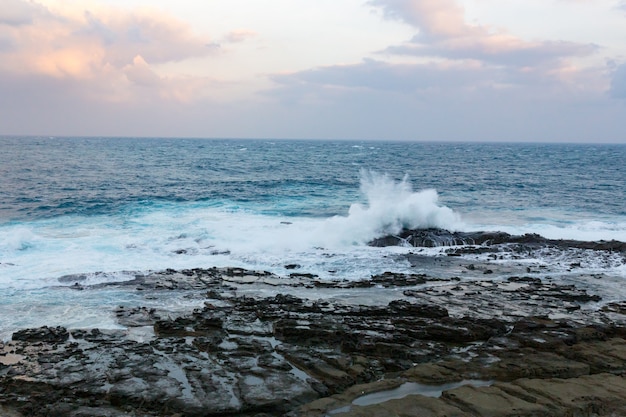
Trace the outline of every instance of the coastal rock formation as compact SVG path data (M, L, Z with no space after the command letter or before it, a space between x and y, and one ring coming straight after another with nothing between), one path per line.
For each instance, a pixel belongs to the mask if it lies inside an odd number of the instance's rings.
M584 249L600 251L607 251L626 252L626 243L618 241L586 241L555 239L548 239L536 234L514 235L503 232L489 232L485 231L471 232L453 232L443 229L430 228L426 229L405 229L396 235L390 235L374 239L369 244L376 247L395 246L432 247L469 245L474 246L493 247L497 245L511 245L533 249L550 246L565 249ZM463 253L469 248L461 248L459 253Z
M359 282L323 282L305 274L286 278L264 272L215 268L153 273L125 283L109 284L142 294L147 300L164 299L178 293L204 302L202 306L191 311L176 312L142 306L121 306L110 312L123 330L44 328L20 330L0 347L0 415L15 416L259 416L322 417L329 416L597 416L626 415L626 317L619 301L601 308L587 308L600 301L598 297L572 285L561 285L533 276L512 276L505 280L443 278L417 274L384 273ZM486 269L486 265L476 264L474 270Z

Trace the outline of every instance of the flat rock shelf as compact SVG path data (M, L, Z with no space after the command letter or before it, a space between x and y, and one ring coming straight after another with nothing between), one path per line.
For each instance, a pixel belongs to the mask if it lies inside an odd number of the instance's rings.
M477 278L470 280L393 273L389 272L360 281L320 281L313 275L302 273L283 276L234 268L174 270L139 275L132 281L107 285L138 292L152 301L180 295L203 301L203 307L177 312L147 306L120 306L106 314L114 315L120 329L68 329L60 326L18 330L9 341L0 344L0 416L107 416L286 416L293 417L404 416L494 416L626 416L626 302L618 300L607 302L573 285L558 285L547 279L518 275L502 279ZM86 287L78 283L54 291L99 291L98 287Z

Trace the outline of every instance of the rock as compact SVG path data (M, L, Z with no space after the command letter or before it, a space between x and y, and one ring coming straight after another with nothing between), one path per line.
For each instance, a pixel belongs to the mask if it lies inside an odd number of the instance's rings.
M369 245L378 247L383 246L403 246L426 247L448 246L471 245L495 245L505 243L542 243L546 240L537 235L513 236L503 232L452 232L442 229L429 228L429 229L402 230L398 235L379 238L372 240Z
M396 287L413 286L426 283L428 279L427 275L421 274L407 274L388 272L384 272L383 274L375 275L371 276L371 282L381 285L387 288Z
M626 315L626 302L612 302L602 307L602 311L606 312L615 313L623 315Z
M510 277L506 280L509 282L521 283L525 283L535 285L541 285L542 283L541 279L540 278L532 277Z
M540 353L531 353L508 358L506 357L492 366L488 373L491 378L501 381L508 381L523 378L572 378L590 374L590 367L588 363L574 361L550 352L542 352Z
M243 409L249 408L258 410L267 409L275 410L275 412L286 412L295 407L319 398L317 393L311 389L310 385L291 374L287 373L270 373L261 377L253 375L244 375L240 378L238 386L241 394L241 398L244 404Z
M550 406L547 401L539 398L517 393L513 390L506 390L497 385L495 386L478 388L468 385L445 392L442 397L445 402L457 405L465 410L469 411L471 415L495 417L540 416L558 415L563 413L563 410L558 407Z
M439 318L448 317L449 315L448 311L443 307L434 305L417 304L404 300L394 300L389 303L388 306L391 310L399 315L404 316L435 318Z
M617 411L626 411L626 378L610 374L597 374L595 375L583 376L579 378L539 380L537 379L516 381L516 384L526 391L542 397L546 402L554 407L569 410L570 415L608 415Z
M111 312L125 330L73 329L46 327L15 332L11 341L0 346L0 416L123 416L154 417L162 415L194 416L221 415L313 417L334 416L481 416L622 415L626 405L623 375L626 371L626 316L620 313L620 300L602 310L579 307L598 298L574 286L556 285L535 277L481 278L485 263L474 262L475 279L465 281L389 272L361 281L322 282L313 277L282 278L263 272L236 268L173 270L139 276L131 283L114 284L138 291L155 306L158 300L175 296L192 297L205 306L191 311L168 311L142 306L118 307ZM386 391L410 381L433 386L473 379L496 382L490 387L448 389L439 399L417 395L385 400ZM381 403L361 407L351 402L369 392L383 391ZM441 257L436 262L472 273L455 259ZM536 236L526 236L527 242L536 242ZM492 241L504 237L492 234Z
M36 329L26 329L15 332L12 336L12 340L17 341L23 341L32 343L37 342L53 342L61 343L67 341L69 337L69 333L66 328L58 326L53 328L46 326Z

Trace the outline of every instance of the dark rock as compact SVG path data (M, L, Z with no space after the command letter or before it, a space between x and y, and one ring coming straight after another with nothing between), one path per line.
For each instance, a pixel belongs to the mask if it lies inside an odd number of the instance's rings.
M306 278L311 279L316 278L319 276L314 274L308 273L291 273L289 276L292 278Z
M607 304L602 311L580 308L580 304L599 299L574 286L553 284L547 279L513 276L506 280L479 278L488 263L475 261L473 280L431 278L424 275L389 272L358 281L323 282L309 277L282 280L267 273L233 268L194 269L147 274L135 280L129 288L139 288L153 306L159 298L172 296L209 297L204 307L191 311L166 311L138 306L116 308L113 315L126 330L73 330L46 328L16 331L11 342L0 344L0 415L57 416L216 416L221 415L318 417L337 414L342 408L349 415L508 415L512 404L518 416L555 415L587 415L626 410L622 376L626 371L626 334L623 301ZM471 379L500 381L494 387L449 389L440 399L415 396L368 406L351 406L353 400L367 392L397 388L408 380L435 385ZM436 262L461 268L460 261L439 256ZM561 389L579 393L590 391L588 398L574 397ZM533 245L537 238L533 235L524 238ZM414 262L425 262L415 254Z
M406 229L395 236L388 236L372 240L369 244L376 247L385 246L403 246L426 247L452 246L467 245L493 245L505 243L523 241L527 244L541 238L536 235L526 235L523 237L514 237L506 233L500 232L452 232L442 229L432 229L418 229L410 230Z
M515 277L510 277L506 280L509 282L526 283L536 285L540 285L542 282L540 278L530 277L517 277L513 276Z
M66 328L60 326L52 328L44 325L43 327L35 329L26 329L15 332L12 336L12 340L17 341L23 341L32 343L37 342L41 342L62 343L69 339L69 333Z
M383 274L375 275L371 276L371 281L376 284L381 285L387 288L393 287L412 286L423 284L427 282L428 276L424 274L407 274L388 272L384 272Z
M602 307L602 311L606 312L615 313L623 315L626 315L626 302L622 301L623 302L615 302L609 303L606 305Z
M483 246L487 247L496 245L515 244L522 248L534 248L551 246L564 249L571 248L615 252L626 252L626 242L614 241L601 241L597 242L555 239L548 239L536 234L512 235L502 232L452 232L442 229L403 229L399 234L381 237L370 241L368 245L377 247L392 246L434 247L445 246L457 246L462 245ZM456 253L465 253L462 249Z
M435 305L415 304L405 300L395 300L390 302L388 306L391 310L399 315L404 316L424 317L431 318L441 318L449 316L448 310L440 306Z

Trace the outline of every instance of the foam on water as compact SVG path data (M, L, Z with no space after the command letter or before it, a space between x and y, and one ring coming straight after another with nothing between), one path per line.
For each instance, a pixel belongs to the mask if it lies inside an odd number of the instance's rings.
M325 218L281 215L274 212L268 214L268 205L257 202L208 201L176 203L172 202L133 205L116 215L66 216L0 225L0 289L29 290L79 282L84 285L131 280L137 272L152 270L234 266L286 274L285 264L298 264L299 271L317 274L323 279L361 279L386 271L415 272L408 261L395 255L409 252L410 248L374 248L366 246L368 241L378 236L397 233L403 228L437 227L452 230L500 230L513 234L536 233L549 238L565 238L585 240L626 240L626 223L605 218L593 220L584 217L579 221L533 211L534 223L510 221L510 213L497 217L491 212L482 216L491 220L506 219L503 224L475 222L482 217L475 210L471 214L472 222L464 222L459 213L439 203L439 194L434 190L414 191L407 177L399 181L368 171L361 171L362 202L352 203L345 214ZM529 262L545 262L566 275L571 262L580 263L578 272L605 273L626 278L625 260L618 254L599 256L589 251L555 252L535 253ZM430 255L436 256L442 252L435 248ZM514 261L505 257L502 262ZM290 204L278 200L276 204Z
M442 272L414 267L402 255L415 249L398 247L373 248L366 245L369 240L407 228L436 227L459 231L496 230L513 234L536 233L551 239L612 240L626 241L626 213L624 209L624 147L467 144L370 143L303 141L220 141L119 138L0 139L3 151L0 155L0 246L0 300L0 334L10 328L52 325L115 327L114 318L108 314L115 305L137 302L132 292L107 288L78 291L54 287L127 281L142 271L227 266L266 270L282 275L292 272L284 265L299 264L297 271L317 274L323 279L362 279L384 271L436 273ZM601 274L605 277L588 285L603 285L621 297L626 263L621 254L599 254L588 251L541 251L522 259L505 258L492 262L546 264L563 279L590 279L583 274ZM445 256L441 248L419 249L420 255ZM180 299L182 306L196 301ZM378 174L367 169L376 169L390 174Z
M124 216L71 216L0 226L1 258L0 285L18 288L36 288L49 285L59 285L58 277L72 275L88 284L132 279L133 273L118 272L216 266L238 266L282 273L284 264L297 263L310 272L330 277L338 273L343 278L363 278L389 268L389 261L380 259L382 254L396 249L374 249L366 246L368 241L380 235L397 233L404 227L442 227L454 229L461 224L459 216L449 208L439 205L436 190L413 191L407 179L396 183L387 176L364 172L361 188L367 203L354 203L346 215L326 218L285 217L259 214L259 206L228 203L217 206L213 203L166 203L141 210L131 210Z
M538 219L532 219L528 221L526 213L518 213L517 218L507 220L506 217L512 214L504 213L499 215L495 213L483 213L478 215L473 212L472 221L468 220L465 226L466 230L476 230L501 231L515 235L522 235L528 233L538 234L549 239L564 239L584 241L608 241L613 240L626 241L626 222L621 218L615 218L591 219L584 215L576 218L571 215L566 216L560 212L561 218L545 215ZM478 217L497 219L499 223L488 223L481 221Z
M63 326L73 329L81 328L124 329L117 321L113 310L119 306L133 307L140 305L149 308L161 309L168 312L190 312L195 308L202 307L207 299L201 294L194 298L188 293L168 292L167 297L161 297L157 298L148 296L142 292L133 291L123 287L119 288L113 287L76 289L69 287L22 289L0 288L0 297L3 301L0 305L0 341L9 339L13 331L23 328L34 328L44 326Z
M397 233L403 229L426 228L432 227L456 230L463 226L459 214L447 207L440 205L437 190L431 189L414 192L407 176L400 182L395 181L387 175L381 175L368 171L361 171L361 192L367 197L367 205L355 204L351 205L348 215L344 217L338 216L330 220L327 232L337 231L341 237L348 236L355 242L362 244L379 236Z
M289 274L284 265L297 264L300 271L317 274L323 279L361 279L387 271L417 272L406 259L395 255L407 253L413 249L399 247L375 248L367 246L368 241L379 236L396 233L403 228L437 227L452 230L499 230L513 234L536 233L546 237L586 240L626 240L626 223L623 218L576 216L558 211L511 210L497 214L473 208L469 217L440 203L438 193L433 189L414 191L408 178L397 181L390 176L361 171L360 201L348 204L345 213L329 217L289 216L283 213L302 212L302 200L283 199L242 202L223 199L183 202L141 202L127 206L115 214L87 215L75 214L0 224L0 297L7 301L0 306L0 339L6 339L14 329L47 325L63 325L71 328L84 327L119 328L111 311L117 305L150 304L150 300L140 299L131 291L107 289L76 291L51 287L71 285L76 282L87 285L132 280L137 273L154 270L230 266L269 271L282 275ZM626 274L625 260L621 254L597 254L590 251L546 251L534 253L529 259L507 258L495 262L522 262L550 264L561 277L577 276L569 271L571 263L579 264L575 272L599 273L610 276L602 281L579 284L593 289L596 283L621 295ZM202 301L173 297L169 309L187 309ZM429 256L442 256L440 247L419 252ZM292 211L289 205L299 205Z
M409 265L401 262L397 264L385 255L407 251L401 248L369 248L365 243L377 236L396 233L403 228L438 227L453 230L501 230L512 234L537 233L550 238L570 238L584 240L626 240L626 223L602 221L520 224L464 224L458 212L440 204L436 190L413 191L407 178L397 182L388 176L363 171L361 185L364 202L352 204L346 215L327 218L294 217L260 214L267 209L261 205L226 202L164 203L130 209L118 216L63 216L50 219L0 225L0 286L15 288L37 288L79 281L89 284L122 281L134 278L134 271L220 266L236 266L285 273L284 264L300 264L303 271L319 274L323 278L359 279L394 268L399 271L408 270ZM591 270L608 269L624 275L623 261L617 259L612 264L586 265ZM59 282L59 278L69 275L77 278ZM547 255L546 262L556 262Z

